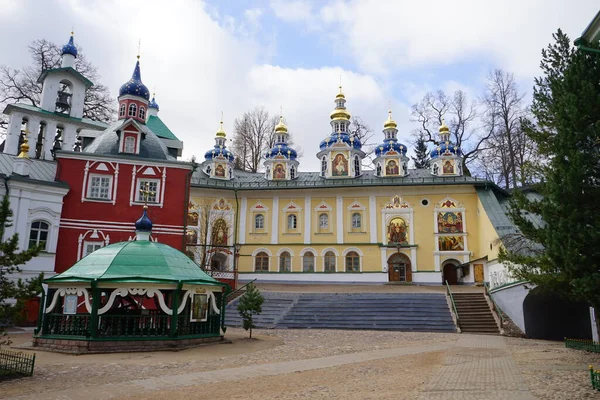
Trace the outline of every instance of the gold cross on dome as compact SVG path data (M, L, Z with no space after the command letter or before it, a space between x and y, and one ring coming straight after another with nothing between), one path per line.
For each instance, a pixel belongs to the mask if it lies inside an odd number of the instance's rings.
M139 189L141 190L139 191L144 203L144 209L147 209L147 205L149 196L154 195L155 195L155 192L151 191L150 192L149 185L150 187L149 182L146 182L143 189Z

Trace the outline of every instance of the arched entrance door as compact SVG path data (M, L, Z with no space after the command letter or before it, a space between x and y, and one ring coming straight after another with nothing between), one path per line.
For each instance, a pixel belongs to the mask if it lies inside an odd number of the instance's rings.
M411 263L409 257L402 253L396 253L388 258L388 277L390 282L412 282Z
M457 267L459 264L456 260L452 260L444 263L443 270L443 281L444 285L446 282L450 285L457 285L458 283Z

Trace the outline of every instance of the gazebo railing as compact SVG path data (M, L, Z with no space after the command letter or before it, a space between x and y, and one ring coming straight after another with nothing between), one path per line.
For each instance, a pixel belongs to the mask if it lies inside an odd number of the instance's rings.
M139 338L148 337L168 337L170 332L170 316L166 315L99 315L99 326L98 333L99 337Z
M78 314L74 315L56 314L47 314L45 320L43 331L44 334L52 335L71 336L89 336L90 314Z
M178 332L179 336L186 336L209 335L218 335L220 331L220 314L208 315L207 321L200 323L190 322L190 315L180 315L178 318Z

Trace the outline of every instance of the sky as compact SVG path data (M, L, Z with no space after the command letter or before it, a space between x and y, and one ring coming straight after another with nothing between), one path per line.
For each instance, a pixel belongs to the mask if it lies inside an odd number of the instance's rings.
M474 100L482 93L486 76L495 67L514 73L522 91L530 98L535 77L540 75L540 51L552 41L552 33L561 28L573 39L578 37L600 8L596 0L506 0L493 2L477 0L444 1L338 0L127 0L0 0L0 63L18 68L29 64L28 43L42 37L62 45L67 42L71 29L75 30L75 42L98 69L102 81L116 98L119 87L131 77L140 41L142 81L153 91L160 106L159 116L184 143L183 160L195 155L200 162L211 147L223 112L225 129L231 139L234 119L257 105L276 115L282 110L290 132L302 152L299 171L317 171L319 164L316 155L319 143L330 133L329 118L341 80L349 112L362 118L374 131L377 143L383 140L383 125L390 107L398 124L400 142L410 145L415 124L411 121L410 108L429 91L463 89Z

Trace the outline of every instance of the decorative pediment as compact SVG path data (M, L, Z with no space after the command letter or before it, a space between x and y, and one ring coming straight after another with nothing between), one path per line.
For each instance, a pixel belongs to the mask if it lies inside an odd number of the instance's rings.
M463 204L449 197L447 197L441 201L437 203L437 207L440 208L463 208Z
M302 208L300 207L292 201L286 205L283 209L283 212L297 212L302 211Z
M270 209L261 202L259 201L253 205L250 209L250 211L255 212L268 212L269 210Z
M105 163L99 163L96 167L95 169L98 171L110 171Z
M384 209L407 209L411 208L410 204L403 200L400 196L396 195L391 198L391 199L384 207Z
M212 205L212 210L223 211L228 211L232 210L232 207L230 203L225 200L226 199L221 198Z
M332 207L329 205L324 201L323 200L320 204L315 207L315 211L317 212L321 211L323 212L332 211Z
M348 211L364 211L366 208L361 203L356 200L354 200L347 208Z
M153 176L157 174L153 168L152 167L148 167L143 171L142 175L148 175Z

